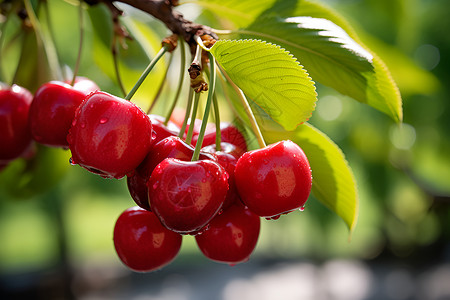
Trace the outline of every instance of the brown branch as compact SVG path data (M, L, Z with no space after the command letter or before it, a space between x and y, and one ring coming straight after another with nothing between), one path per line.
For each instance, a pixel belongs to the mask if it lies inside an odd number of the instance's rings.
M196 42L194 36L199 35L200 36L206 34L211 36L217 40L217 35L208 27L185 19L182 14L174 10L173 8L177 3L177 1L169 0L98 0L98 2L103 2L110 6L112 2L119 2L124 3L147 13L164 23L169 30L182 37L190 45L191 53L195 53ZM97 1L88 0L87 2L91 4Z

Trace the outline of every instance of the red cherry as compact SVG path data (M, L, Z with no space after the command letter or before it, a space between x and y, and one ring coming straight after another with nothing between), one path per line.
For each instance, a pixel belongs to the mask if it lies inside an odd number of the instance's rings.
M150 151L142 163L141 163L133 174L127 177L127 183L130 194L136 203L141 207L145 209L150 210L148 195L148 190L147 183L154 168L166 158L176 158L180 160L187 161L191 160L194 152L194 148L175 136L170 136L155 144ZM216 157L208 153L200 153L200 160L210 159L211 160L216 160Z
M151 147L152 139L152 125L148 116L135 104L104 92L97 91L89 95L77 109L68 137L67 137L72 155L72 164L78 164L92 172L108 178L120 178L132 172L144 159Z
M225 199L228 188L228 176L226 172L220 165L213 161L207 160L202 160L191 162L182 161L177 159L169 158L163 161L154 169L148 182L150 205L153 211L158 217L164 226L173 231L184 234L192 234L201 230L219 211Z
M133 207L126 210L121 214L116 222L114 229L114 237L113 237L115 249L122 262L131 269L138 272L150 272L161 268L173 261L180 249L182 241L182 236L165 228L153 213L138 207Z
M220 126L221 138L221 142L226 142L232 144L236 146L236 154L238 158L247 151L247 145L244 137L240 131L235 127L229 123L225 122L221 122ZM202 147L213 144L215 143L216 135L215 127L205 132L205 135L202 143ZM195 135L192 140L192 144L195 145L197 141L198 135Z
M33 98L32 94L28 90L17 85L14 85L6 88L0 87L0 144L0 164L6 164L10 161L19 157L30 147L32 140L29 130L28 124L29 112L29 108Z
M229 189L227 193L227 196L222 208L225 209L237 201L240 201L238 193L236 188L234 172L237 161L237 158L231 154L226 152L225 151L235 149L234 145L226 143L221 144L227 144L231 146L223 149L224 151L216 151L215 145L212 145L202 148L202 151L207 152L213 153L217 158L217 162L226 170L229 175L228 181L229 185Z
M221 152L227 153L232 155L238 159L244 152L239 148L233 144L226 142L221 142ZM217 152L215 143L210 145L202 147L202 151L209 153L213 153Z
M67 141L67 136L75 115L75 111L82 102L86 96L86 93L80 91L65 83L56 81L52 81L41 86L36 92L30 108L30 127L32 135L35 141L48 146L63 147L67 148L69 145Z
M94 92L100 90L100 89L96 83L89 79L85 77L80 76L76 76L75 82L73 86L74 89L82 92L86 95L91 94L89 93ZM70 80L66 80L65 83L70 84L71 82Z
M301 148L291 141L281 141L264 148L247 152L240 157L236 165L235 172L235 180L238 191L242 201L246 205L255 213L260 216L270 218L284 214L303 207L310 193L312 182L311 172L308 160Z
M254 249L258 240L260 229L260 218L246 207L241 204L235 204L227 209L221 214L216 216L209 224L209 229L195 237L197 244L204 255L210 259L222 263L235 264L247 261Z
M155 133L155 138L154 143L156 143L167 137L172 136L177 136L180 130L177 125L169 120L168 125L164 125L165 120L163 117L156 115L151 114L149 116L153 126L153 129Z

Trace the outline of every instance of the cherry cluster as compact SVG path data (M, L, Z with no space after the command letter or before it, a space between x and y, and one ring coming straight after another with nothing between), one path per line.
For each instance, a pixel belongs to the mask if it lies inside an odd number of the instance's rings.
M303 208L310 193L312 181L309 163L302 149L292 141L281 141L260 149L248 151L245 138L237 128L229 123L221 123L219 129L210 123L205 133L200 133L200 120L191 123L193 135L190 144L184 138L188 130L180 134L180 124L175 120L167 122L160 116L147 114L132 102L101 91L96 84L85 78L78 78L73 85L63 82L50 82L41 86L34 95L20 86L4 87L0 90L0 164L5 165L11 161L26 154L33 141L49 146L70 149L72 155L71 162L103 177L120 179L126 176L129 191L137 206L129 208L119 216L114 229L114 243L117 254L124 264L134 271L146 272L158 269L170 263L179 252L183 235L193 235L202 253L211 260L234 265L248 260L256 245L260 231L260 218L276 219L281 215ZM201 142L201 149L198 160L193 159L196 145ZM220 135L222 143L216 143L216 135Z

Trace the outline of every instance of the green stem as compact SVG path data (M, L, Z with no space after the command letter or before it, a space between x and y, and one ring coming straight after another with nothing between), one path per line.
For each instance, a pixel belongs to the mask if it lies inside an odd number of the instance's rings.
M61 80L63 79L62 77L61 70L58 59L55 46L53 41L51 38L46 40L45 41L43 33L38 19L31 4L30 0L24 0L25 9L26 9L30 22L36 33L37 40L38 46L43 48L47 56L49 67L53 76Z
M147 111L147 114L150 114L156 104L162 93L163 88L167 78L167 75L173 59L173 55L172 53L169 57L169 58L166 69L164 73L163 78L159 86L156 94Z
M222 73L226 78L235 91L249 119L253 132L255 135L257 139L259 147L262 148L266 147L266 143L265 142L258 124L249 104L244 94L240 88L234 83L225 71L219 64L218 66Z
M216 74L215 67L214 58L211 53L208 53L210 61L210 74L208 91L208 95L205 108L204 115L202 120L202 124L200 130L197 140L192 159L193 162L199 159L200 150L202 147L203 140L210 112L211 104L213 102L213 98L215 86Z
M8 11L5 16L6 19L2 25L0 29L0 57L1 59L2 58L3 42L4 42L6 34L5 33L7 24L10 19L10 17L12 9ZM3 62L3 61L4 60L0 59L0 74L2 80L4 81ZM22 32L21 30L17 33L21 34ZM12 7L15 8L15 7L16 6Z
M28 32L26 32L23 37L22 44L21 46L19 60L15 71L12 79L10 85L11 87L17 80L17 79L22 62L24 60L26 52L25 50L26 46L27 38L27 34L31 34Z
M191 87L189 90L187 105L185 114L182 126L178 135L179 138L182 138L184 134L187 124L189 117L191 111L194 93L193 89Z
M164 124L166 127L167 125L169 120L175 108L179 98L183 85L185 73L185 66L186 62L185 55L185 47L184 42L182 38L179 38L179 43L177 43L181 46L179 47L181 56L180 59L181 59L180 66L180 75L177 90L174 99L165 119Z
M112 51L113 61L116 78L118 85L124 97L127 95L122 79L120 74L118 58L118 52L119 52L117 39L115 35L113 39Z
M216 96L216 94L214 94L213 97L213 104L215 120L216 134L215 143L216 147L216 151L221 151L221 140L220 121L219 108L218 104L218 100Z
M193 131L195 126L195 122L197 113L200 95L200 92L195 94L193 107L191 116L190 121L189 127L187 135L186 140L185 140L187 144L190 144L192 140Z
M72 87L74 85L76 78L76 77L78 73L81 60L83 46L84 36L84 30L83 13L82 0L79 0L79 18L80 38L78 51L76 63L74 68L73 77L71 83Z
M125 99L127 100L131 100L131 99L134 95L145 79L156 64L163 56L169 49L169 45L165 44L160 50L149 64L140 77L130 92L126 95Z

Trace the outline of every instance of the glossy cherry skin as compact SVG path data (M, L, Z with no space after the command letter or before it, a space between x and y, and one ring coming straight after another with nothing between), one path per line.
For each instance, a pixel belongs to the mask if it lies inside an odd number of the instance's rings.
M97 91L89 95L77 109L68 137L69 146L72 154L72 164L78 164L92 172L108 178L120 178L132 172L144 159L152 146L152 125L150 119L141 109L131 102L101 91Z
M176 158L185 161L191 161L194 152L194 148L175 136L170 136L160 141L154 145L144 160L137 168L133 174L127 177L127 184L130 194L135 202L141 207L150 211L147 182L154 168L166 158ZM208 153L200 153L199 159L203 160L205 159L216 160L216 157Z
M150 114L149 116L153 126L153 130L155 134L154 139L154 143L156 143L162 140L167 137L172 136L177 136L180 130L176 124L169 120L167 125L164 125L165 120L164 117L158 115Z
M100 89L97 84L93 81L85 77L79 76L77 76L74 83L73 87L74 89L84 93L85 95L89 95L92 92L99 91ZM72 80L66 80L65 83L70 84Z
M153 211L158 217L163 225L173 231L183 234L195 234L208 224L209 221L219 212L225 199L228 188L228 176L225 170L218 163L208 160L202 160L191 162L182 161L177 159L169 158L164 160L154 169L148 182L150 205Z
M0 164L6 164L10 161L19 157L30 147L32 140L28 125L29 110L33 97L31 93L28 90L17 85L12 85L14 86L4 88L0 86L0 160Z
M39 143L49 146L68 148L67 136L75 115L76 110L86 97L86 93L80 91L65 83L57 81L53 81L44 84L37 90L30 108L30 129L34 140Z
M221 142L224 142L232 144L236 146L235 154L238 158L247 151L247 146L246 141L244 137L240 131L235 127L229 123L225 122L221 122L220 126L221 138ZM215 143L216 135L215 126L206 131L202 143L202 147L204 147ZM198 135L195 135L192 140L192 144L195 145L197 141Z
M225 209L234 203L240 201L239 197L235 183L235 179L234 172L237 161L237 158L233 155L225 151L232 151L236 148L231 144L227 144L231 146L231 147L224 148L222 151L217 151L214 144L203 148L202 147L202 151L212 153L217 157L217 162L226 170L229 175L228 181L229 185L229 189L227 193L227 196L222 208ZM220 143L223 145L228 143Z
M130 269L139 272L150 272L161 268L172 262L179 252L182 241L182 236L165 228L153 213L138 207L133 207L124 211L119 217L115 224L113 237L115 249L122 262Z
M312 182L311 172L308 160L303 151L300 147L291 141L281 141L264 148L247 152L240 157L236 165L235 172L235 180L239 195L244 204L257 215L268 218L272 218L292 211L303 207L310 193Z
M255 248L257 243L260 231L260 217L241 204L234 204L215 217L209 224L209 228L201 234L195 236L197 244L204 255L214 261L233 265L239 263L247 261Z

